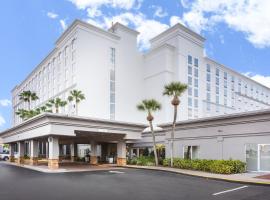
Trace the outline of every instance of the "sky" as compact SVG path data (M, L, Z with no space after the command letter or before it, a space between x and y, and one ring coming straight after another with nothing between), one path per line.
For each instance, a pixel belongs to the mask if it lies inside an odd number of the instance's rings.
M270 64L268 60L270 56L270 1L261 0L141 0L21 0L0 1L0 42L1 46L0 53L0 131L10 127L12 114L11 95L11 90L25 78L46 56L54 47L54 42L75 19L80 19L107 30L112 23L119 22L140 32L138 39L138 51L146 52L149 48L149 39L177 23L180 23L200 34L206 38L205 47L205 55L225 65L258 81L270 88Z

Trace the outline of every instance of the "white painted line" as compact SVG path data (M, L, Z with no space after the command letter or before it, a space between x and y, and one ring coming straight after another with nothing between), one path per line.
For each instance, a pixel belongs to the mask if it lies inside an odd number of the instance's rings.
M109 171L110 173L123 174L125 172L117 171Z
M219 195L221 194L230 192L242 189L249 187L247 186L242 186L240 187L228 190L223 191L216 193L213 194L214 196Z

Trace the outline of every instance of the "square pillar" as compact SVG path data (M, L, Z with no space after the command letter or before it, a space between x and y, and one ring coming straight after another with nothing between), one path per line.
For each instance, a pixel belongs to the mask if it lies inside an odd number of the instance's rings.
M126 165L126 143L123 141L119 141L117 144L117 164L118 166L122 166Z
M48 148L49 146L48 151L48 168L51 169L58 169L59 167L59 142L58 138L54 137L49 137L48 140Z
M34 140L31 140L30 143L30 165L38 165L38 141Z
M91 141L91 153L90 160L90 164L94 165L98 164L97 153L97 143L95 141Z
M18 145L18 155L17 164L23 164L24 162L25 148L24 150L25 146L25 142L23 141L21 141L17 143Z
M9 162L15 162L15 158L14 153L15 149L15 145L16 144L12 143L10 144L9 145Z
M72 162L75 162L77 157L77 144L73 143L71 144L70 145L71 159Z

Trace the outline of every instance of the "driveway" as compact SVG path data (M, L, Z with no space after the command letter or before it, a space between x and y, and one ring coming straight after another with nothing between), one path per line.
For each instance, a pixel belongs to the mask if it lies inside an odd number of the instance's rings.
M83 172L71 173L49 174L43 173L5 164L0 162L0 200L29 200L33 199L44 200L79 200L81 199L100 200L168 200L172 199L183 200L209 200L213 199L228 200L265 200L270 199L270 186L259 186L225 182L165 172L136 169L122 169L111 171Z

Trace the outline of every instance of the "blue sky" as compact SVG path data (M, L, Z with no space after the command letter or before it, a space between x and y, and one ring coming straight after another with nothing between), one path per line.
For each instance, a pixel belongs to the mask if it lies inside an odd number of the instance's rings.
M137 30L141 33L138 39L138 47L140 51L146 51L149 47L149 39L178 22L201 34L206 38L206 55L270 87L270 65L268 61L270 57L270 17L268 13L270 8L270 1L259 0L190 0L79 0L10 0L1 2L0 11L0 21L1 25L0 38L1 47L0 52L1 67L0 90L0 131L11 126L11 96L10 92L14 86L22 81L48 53L54 47L54 43L72 21L77 18L88 22L105 29L109 27L111 23L117 21Z

